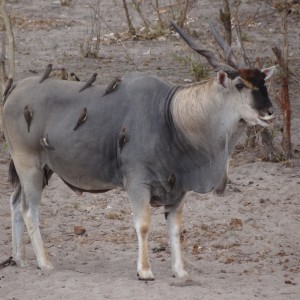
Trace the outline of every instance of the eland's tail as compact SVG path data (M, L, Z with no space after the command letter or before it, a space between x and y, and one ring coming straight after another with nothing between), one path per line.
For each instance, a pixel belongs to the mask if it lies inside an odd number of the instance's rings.
M19 182L19 177L16 171L16 169L13 161L11 158L9 165L9 181L13 186L17 186L17 185Z

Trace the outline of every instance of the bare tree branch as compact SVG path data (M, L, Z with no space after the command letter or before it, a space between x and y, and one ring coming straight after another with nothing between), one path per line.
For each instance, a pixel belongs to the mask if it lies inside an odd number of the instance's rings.
M14 77L15 71L15 53L14 36L11 27L10 19L6 12L5 7L5 0L0 0L0 15L3 21L5 31L2 37L2 51L0 59L0 77L2 92L2 94L5 90L8 82L10 87L12 85L12 81ZM6 37L8 42L8 48L9 60L8 65L9 73L7 76L6 69ZM0 131L2 131L2 116L3 102L1 100L0 109Z
M135 29L132 24L130 17L128 8L126 0L123 0L123 5L125 12L128 25L129 31L129 32L131 35L135 35L136 33Z
M164 23L161 17L161 14L159 6L159 1L157 0L155 0L155 6L151 0L151 4L156 13L158 18L159 26L162 28L164 28Z
M203 47L199 44L196 44L191 37L184 32L182 28L180 28L177 24L170 20L170 22L173 27L179 34L182 38L189 46L192 49L201 55L206 58L209 63L213 68L216 71L222 70L226 72L230 78L233 78L237 76L238 72L235 68L229 65L221 63L221 62L215 54L214 52Z
M138 66L135 64L133 60L128 53L121 39L117 37L119 36L118 35L112 28L105 20L102 16L100 16L104 23L111 32L114 33L115 37L116 37L118 42L119 42L127 58L131 63L133 65L134 65L137 70L139 70Z
M239 11L239 7L241 3L241 1L239 0L236 6L235 18L236 22L235 25L235 29L236 31L239 48L241 49L242 56L244 64L249 67L250 66L250 62L246 54L245 47L244 49L244 44L242 39L242 35L239 20L239 15L238 17Z
M2 34L1 57L0 55L0 79L2 87L2 90L4 90L5 86L5 82L7 81L6 68L5 70L6 56L6 35L4 31Z
M180 11L180 15L178 20L178 24L182 29L184 26L184 24L186 20L188 8L189 6L189 0L184 0L183 7Z
M229 46L231 46L232 40L232 34L231 25L232 27L231 20L231 14L228 0L223 0L224 6L224 12L221 8L220 11L220 19L225 29L225 39Z
M141 18L147 31L149 31L149 21L145 16L143 12L140 7L142 2L142 0L132 0L132 2L134 6L134 7Z
M9 75L3 74L3 78L0 78L1 82L2 80L3 89L7 80L7 79L12 78L14 77L15 71L15 51L14 36L11 27L10 19L6 12L5 7L5 0L0 0L0 14L3 20L4 25L8 42L9 64L8 63L9 69ZM5 68L0 68L5 72ZM1 63L2 65L3 59L2 61L3 57L2 56ZM3 52L3 48L2 46L2 50Z

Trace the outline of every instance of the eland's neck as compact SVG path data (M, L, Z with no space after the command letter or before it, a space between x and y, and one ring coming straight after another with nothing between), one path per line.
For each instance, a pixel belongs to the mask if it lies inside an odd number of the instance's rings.
M174 124L181 134L189 143L193 148L203 150L207 153L213 156L225 147L229 147L229 151L233 147L227 144L233 141L233 137L240 130L237 116L235 114L234 108L230 106L231 102L224 98L223 94L215 92L215 83L212 79L205 82L193 85L189 85L182 88L177 91L172 101L171 110L172 117Z

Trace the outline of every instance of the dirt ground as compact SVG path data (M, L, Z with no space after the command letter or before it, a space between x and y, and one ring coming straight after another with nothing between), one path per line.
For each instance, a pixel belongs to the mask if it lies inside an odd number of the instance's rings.
M78 196L54 176L44 191L41 206L41 231L47 249L55 267L54 271L38 270L36 260L28 235L26 239L29 267L24 268L9 266L0 270L0 299L140 299L191 299L195 300L224 299L300 299L300 158L300 106L299 87L300 49L299 14L294 13L289 16L290 61L292 74L290 94L293 108L292 137L295 156L291 161L274 163L263 161L260 151L243 151L235 154L231 164L230 182L223 197L208 194L202 195L192 192L188 193L183 216L182 251L189 277L184 279L172 279L169 243L162 208L152 209L152 227L149 241L150 255L155 281L144 282L136 279L137 244L129 202L126 193L121 190L113 190L104 194L85 194ZM73 0L71 6L60 6L59 1L49 0L7 1L8 9L12 11L16 50L16 79L21 79L34 73L41 74L48 63L73 71L84 81L94 72L98 72L97 84L106 84L115 76L120 76L129 71L140 70L155 74L180 85L192 78L190 67L181 63L177 57L196 57L173 33L154 40L124 40L120 42L110 41L111 31L126 32L126 19L120 1L101 1L101 16L109 26L102 23L101 34L100 59L82 58L79 45L88 39L91 18L88 5L94 2ZM268 1L244 0L240 10L241 23L246 34L245 43L249 56L253 59L258 55L269 62L275 60L270 47L281 46L280 17ZM12 189L7 181L9 155L4 140L0 144L0 263L11 255L11 229L9 199ZM192 10L189 14L189 27L195 30L204 44L208 45L208 20L217 18L222 1L194 1ZM87 232L82 235L75 235L74 226L83 226ZM278 111L277 124L281 124L281 117ZM134 25L141 21L134 15ZM155 16L149 15L154 21Z

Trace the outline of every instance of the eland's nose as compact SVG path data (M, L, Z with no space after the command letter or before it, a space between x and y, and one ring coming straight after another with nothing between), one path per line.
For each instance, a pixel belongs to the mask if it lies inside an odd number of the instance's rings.
M274 114L274 110L273 106L272 106L268 108L267 111L268 115L270 116Z

